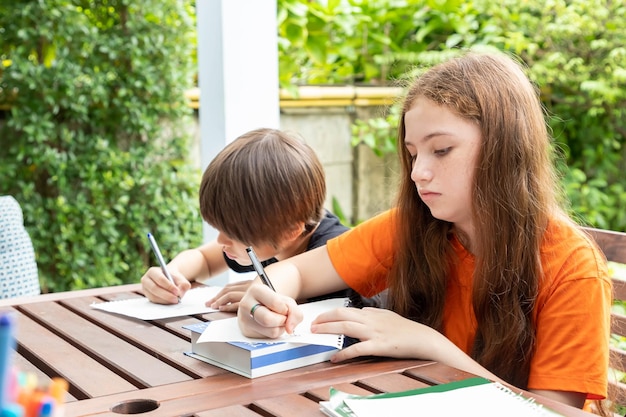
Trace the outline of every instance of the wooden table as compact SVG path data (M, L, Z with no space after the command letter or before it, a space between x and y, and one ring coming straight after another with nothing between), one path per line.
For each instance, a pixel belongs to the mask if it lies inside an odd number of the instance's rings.
M139 284L51 294L0 301L0 311L16 310L18 318L16 362L20 370L34 372L44 383L54 376L61 376L70 383L66 406L66 416L118 416L131 413L149 416L255 416L323 416L318 405L319 401L328 399L330 385L351 393L363 394L400 391L465 379L473 375L439 364L425 361L366 358L339 364L323 363L254 379L249 379L186 356L191 347L189 330L182 329L183 325L230 316L222 312L153 321L144 321L112 314L91 308L90 303L142 296ZM568 416L590 416L580 410L540 397L539 401Z

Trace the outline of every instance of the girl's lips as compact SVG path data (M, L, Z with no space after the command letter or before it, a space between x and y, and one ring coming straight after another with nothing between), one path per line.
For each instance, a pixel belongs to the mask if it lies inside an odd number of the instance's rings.
M420 191L419 194L421 199L425 202L433 199L439 196L441 194L437 193L428 191Z

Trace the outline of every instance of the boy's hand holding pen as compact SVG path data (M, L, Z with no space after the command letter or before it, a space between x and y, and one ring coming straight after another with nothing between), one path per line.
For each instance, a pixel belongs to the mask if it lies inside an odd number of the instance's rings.
M173 277L167 267L167 265L161 253L157 243L154 237L150 232L147 235L152 249L160 265L161 269L163 273L167 279L174 287L175 293L178 299L179 304L181 299L180 290L177 285Z

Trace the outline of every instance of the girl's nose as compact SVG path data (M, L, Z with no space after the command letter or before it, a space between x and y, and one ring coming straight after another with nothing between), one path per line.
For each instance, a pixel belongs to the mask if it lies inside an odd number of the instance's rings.
M433 175L432 171L430 168L424 161L420 161L420 159L416 158L413 165L410 176L414 183L418 183L427 182L433 179Z

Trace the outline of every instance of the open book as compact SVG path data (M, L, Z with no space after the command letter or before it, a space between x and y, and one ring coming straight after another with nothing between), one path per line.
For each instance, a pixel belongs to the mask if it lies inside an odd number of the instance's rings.
M388 415L396 417L423 415L450 416L464 415L469 416L479 415L485 417L498 417L502 416L513 417L554 417L562 415L537 403L533 399L524 397L521 393L516 393L502 384L479 377L440 385L396 393L375 394L368 396L361 396L349 394L331 388L331 395L329 401L320 402L320 410L330 417L370 417Z
M310 332L310 324L320 313L345 306L349 303L347 298L335 298L299 305L305 318L296 328L293 335L285 334L277 339L259 339L246 337L241 332L236 317L191 325L184 327L191 330L192 349L187 355L223 368L247 377L253 378L317 363L326 361L343 346L343 336L331 334L314 334Z

